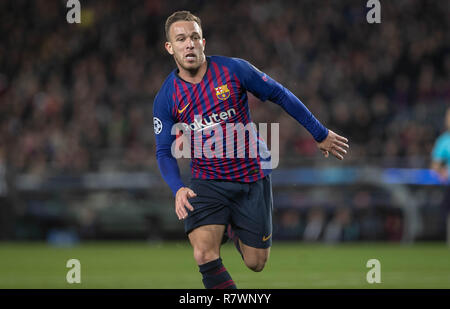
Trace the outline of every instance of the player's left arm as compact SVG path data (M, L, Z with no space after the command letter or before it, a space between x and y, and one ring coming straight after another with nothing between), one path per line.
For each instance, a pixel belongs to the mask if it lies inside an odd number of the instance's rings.
M237 71L241 81L245 88L263 101L269 100L279 105L290 115L306 128L316 141L318 147L327 158L330 153L340 160L343 159L349 147L347 138L339 135L323 126L320 122L296 96L290 91L274 80L266 74L262 72L245 60L233 58L235 62Z

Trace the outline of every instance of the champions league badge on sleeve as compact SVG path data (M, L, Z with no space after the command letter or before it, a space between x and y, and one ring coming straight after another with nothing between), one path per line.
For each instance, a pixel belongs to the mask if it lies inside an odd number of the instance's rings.
M155 134L160 134L160 131L161 133L163 127L162 123L159 118L155 117L153 119L154 126L154 130Z

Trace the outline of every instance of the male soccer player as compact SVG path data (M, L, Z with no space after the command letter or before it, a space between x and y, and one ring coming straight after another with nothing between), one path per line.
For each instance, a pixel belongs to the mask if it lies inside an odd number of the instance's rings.
M442 210L444 213L444 217L446 220L446 232L447 244L450 244L450 187L448 186L448 182L450 178L450 107L448 107L446 112L445 119L445 132L440 135L436 141L434 147L432 151L431 160L431 169L437 172L442 182L447 184L446 189L446 193L443 200L442 205Z
M243 59L204 55L206 41L203 37L200 19L187 11L177 11L168 18L165 25L166 39L165 48L174 59L177 67L166 79L156 97L153 107L157 162L162 176L175 195L175 212L179 219L184 221L186 233L193 248L194 258L202 275L205 288L237 288L223 264L219 254L222 241L231 238L242 257L246 266L257 273L263 269L268 258L271 244L272 228L272 194L270 174L271 169L264 165L262 154L267 148L253 128L244 134L250 137L243 142L236 137L243 132L230 130L230 124L240 124L244 127L251 122L248 104L247 90L263 101L269 100L279 105L309 131L326 157L332 154L342 160L347 151L347 139L325 128L291 92ZM190 131L191 145L191 183L189 187L182 182L176 159L172 155L171 148L175 138L172 129L176 123L181 123L185 131ZM207 155L199 142L205 142L213 136L217 137L214 144L214 152L222 150L225 155ZM258 151L256 155L250 155L256 139ZM217 133L220 127L221 134ZM253 142L248 141L253 137Z

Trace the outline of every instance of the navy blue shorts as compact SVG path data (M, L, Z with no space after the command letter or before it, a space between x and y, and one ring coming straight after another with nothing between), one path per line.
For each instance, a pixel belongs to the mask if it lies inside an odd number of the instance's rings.
M242 242L249 246L257 248L267 248L271 246L272 240L272 220L273 204L271 180L270 174L255 182L249 183L214 180L191 179L191 183L190 188L198 195L188 200L195 210L191 212L187 209L188 216L184 221L186 234L188 234L194 229L200 226L213 224L226 225L231 224L232 228Z

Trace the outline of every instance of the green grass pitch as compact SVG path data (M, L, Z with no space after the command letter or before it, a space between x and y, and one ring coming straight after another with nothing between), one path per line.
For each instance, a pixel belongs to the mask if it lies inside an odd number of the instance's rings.
M326 289L335 288L352 289L356 288L367 289L382 288L429 289L433 288L450 289L450 248L442 243L426 243L409 245L374 243L335 245L311 245L300 243L285 243L275 242L265 269L259 273L255 273L246 268L240 256L232 245L228 243L222 247L221 255L225 265L239 288L258 289ZM43 288L70 289L79 288L102 289L112 288L127 289L202 289L201 276L192 256L191 248L187 241L178 243L112 242L90 242L67 248L52 247L42 243L0 243L0 289L16 288ZM77 258L81 264L81 284L69 284L66 280L66 274L70 269L66 267L67 260ZM381 266L381 283L369 284L366 280L366 274L370 269L365 266L369 259L379 259Z

